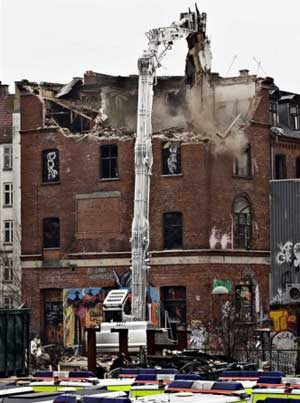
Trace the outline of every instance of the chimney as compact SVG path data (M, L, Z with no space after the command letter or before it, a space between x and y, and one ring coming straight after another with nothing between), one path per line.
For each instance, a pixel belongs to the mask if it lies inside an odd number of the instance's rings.
M0 81L0 98L2 98L8 95L9 95L9 86L7 85L2 85Z
M247 69L241 69L243 70L239 70L240 76L241 77L247 77L249 74L249 70Z

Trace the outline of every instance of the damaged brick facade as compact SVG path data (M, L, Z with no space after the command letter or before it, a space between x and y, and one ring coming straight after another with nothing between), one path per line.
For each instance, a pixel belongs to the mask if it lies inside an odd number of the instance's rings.
M21 94L22 212L22 256L23 274L22 289L24 302L32 308L32 328L46 336L45 305L49 302L62 302L62 289L81 287L115 287L113 269L120 275L129 271L131 226L133 213L134 165L134 118L136 111L137 77L112 77L87 71L83 79L74 79L70 85L19 83ZM216 114L223 108L229 108L236 114L242 110L248 89L252 87L253 99L247 107L248 123L241 122L248 144L248 162L239 160L234 151L219 152L206 135L197 136L182 126L178 118L183 99L181 78L162 78L158 83L154 105L153 165L150 200L150 283L159 290L163 301L164 290L179 287L185 287L184 320L179 324L189 326L193 320L209 321L213 305L212 287L215 279L232 282L233 288L250 281L253 293L251 317L255 318L255 288L259 287L261 311L268 312L268 280L270 271L269 250L269 181L272 176L272 160L271 145L274 139L270 133L269 113L270 89L274 83L251 76L244 72L240 77L225 79L212 74L211 85L217 95ZM238 105L237 94L225 104L226 95L237 88L243 101ZM46 181L42 171L47 168L57 173L56 179ZM174 143L181 153L170 148L168 163L164 165L164 150ZM159 114L166 105L159 102L162 93L167 101L166 120ZM170 248L166 248L166 239L169 235L168 221L177 237L168 240ZM52 239L47 239L47 228L52 228ZM173 168L180 158L180 168Z

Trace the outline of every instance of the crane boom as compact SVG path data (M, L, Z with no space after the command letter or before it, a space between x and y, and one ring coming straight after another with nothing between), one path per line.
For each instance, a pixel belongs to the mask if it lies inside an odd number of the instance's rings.
M205 13L200 14L196 5L196 12L189 11L180 15L180 21L172 23L169 27L153 29L146 33L149 41L148 47L138 61L139 80L138 91L137 132L135 146L135 180L134 203L134 215L132 225L131 247L132 251L132 316L137 320L145 321L146 317L147 273L149 267L148 251L150 239L149 236L149 207L150 179L153 159L151 138L152 132L152 125L151 120L152 116L153 94L153 90L156 71L160 66L160 62L175 40L186 38L190 35L199 35L205 39L206 17ZM203 41L196 39L193 40L203 46ZM195 63L197 74L197 66L200 63Z

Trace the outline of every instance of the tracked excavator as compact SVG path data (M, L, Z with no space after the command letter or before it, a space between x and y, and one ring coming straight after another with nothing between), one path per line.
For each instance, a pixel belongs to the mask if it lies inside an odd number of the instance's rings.
M190 86L201 84L204 74L209 73L211 56L209 42L206 36L206 13L200 13L195 4L195 10L180 14L180 20L167 27L151 29L146 35L148 39L148 47L138 60L138 68L139 74L138 93L137 128L135 147L135 174L134 213L132 227L131 247L132 277L131 312L128 297L128 290L124 289L113 290L109 292L103 304L104 321L101 325L101 331L96 334L97 351L118 351L119 342L117 333L111 331L118 326L128 329L128 346L130 352L138 351L141 347L146 347L146 333L151 323L151 317L148 312L147 307L148 273L150 268L149 264L150 260L148 254L150 237L149 211L150 178L153 163L151 138L152 134L152 123L151 125L154 87L156 83L156 73L167 51L171 49L174 42L186 38L188 45L188 52L186 60L186 84Z

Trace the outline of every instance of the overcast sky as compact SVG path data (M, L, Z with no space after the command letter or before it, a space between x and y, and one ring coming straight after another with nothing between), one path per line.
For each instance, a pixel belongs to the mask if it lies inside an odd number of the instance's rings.
M189 6L193 8L194 2L185 0L0 0L1 17L0 22L0 81L10 84L24 78L34 81L68 82L74 77L82 76L86 70L115 75L137 74L137 60L148 43L144 33L151 28L167 26L173 21L178 19L180 12L186 11ZM207 32L211 42L213 57L212 69L224 76L238 75L238 70L246 68L251 72L274 77L276 84L282 89L300 93L300 28L300 0L243 0L202 0L197 3L200 10L207 12ZM185 57L187 49L185 41L181 39L165 58L159 73L165 75L183 75ZM259 67L254 58L262 64L257 72Z

